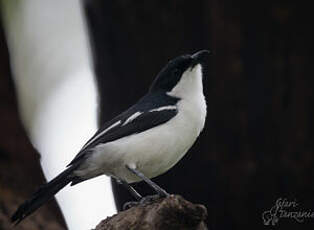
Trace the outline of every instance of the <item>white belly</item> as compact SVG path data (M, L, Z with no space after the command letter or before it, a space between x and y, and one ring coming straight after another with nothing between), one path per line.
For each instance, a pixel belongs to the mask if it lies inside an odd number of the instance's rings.
M165 172L179 161L193 144L199 135L204 126L206 113L206 105L204 100L200 103L195 103L195 101L189 101L181 100L178 105L179 113L172 119L166 123L138 134L125 137L118 140L97 146L89 159L87 159L85 166L81 170L76 172L79 177L81 173L85 178L103 174L123 179L129 183L141 180L135 176L126 169L125 165L134 166L147 177L151 178L159 175Z

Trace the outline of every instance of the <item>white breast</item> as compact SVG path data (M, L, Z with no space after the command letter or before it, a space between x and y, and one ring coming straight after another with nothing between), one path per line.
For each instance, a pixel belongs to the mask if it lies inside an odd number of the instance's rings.
M202 76L200 66L197 66L182 77L181 81L173 91L169 92L169 95L180 96L181 100L177 103L178 114L169 121L164 124L140 133L122 138L96 147L88 162L88 169L91 174L105 174L123 179L130 183L140 180L124 168L126 164L133 165L146 176L150 178L157 176L165 172L179 161L194 143L204 126L206 114L206 104L202 90ZM87 176L86 170L81 174Z

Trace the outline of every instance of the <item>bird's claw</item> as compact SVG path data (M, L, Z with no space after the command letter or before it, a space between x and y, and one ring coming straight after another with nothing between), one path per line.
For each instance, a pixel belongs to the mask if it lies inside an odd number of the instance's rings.
M136 206L139 205L140 202L132 201L128 202L126 202L123 206L123 210L127 210L128 209Z
M157 194L153 195L149 195L142 198L139 202L139 203L143 205L150 204L161 198L161 195Z
M140 201L136 202L138 201L134 201L126 202L123 206L123 210L126 210L133 207L140 205L145 205L150 204L154 202L162 197L163 197L163 196L159 194L154 194L156 195L150 195L143 197Z

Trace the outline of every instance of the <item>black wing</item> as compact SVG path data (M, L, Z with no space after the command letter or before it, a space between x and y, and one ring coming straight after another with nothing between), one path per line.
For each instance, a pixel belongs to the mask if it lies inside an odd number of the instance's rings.
M152 109L159 108L164 106L168 106L175 105L178 100L179 99L168 96L163 95L167 98L158 98L164 100L159 100L152 102L151 98L144 98L135 105L128 110L103 125L88 142L84 145L82 149L70 163L68 166L73 164L84 158L89 151L96 146L101 143L105 143L113 141L123 137L142 132L149 129L167 122L171 119L176 115L178 111L173 107L159 111L151 111ZM126 123L127 119L137 112L140 112L140 115L130 122ZM106 129L109 131L104 132ZM154 97L156 100L156 95ZM102 134L100 133L105 132Z

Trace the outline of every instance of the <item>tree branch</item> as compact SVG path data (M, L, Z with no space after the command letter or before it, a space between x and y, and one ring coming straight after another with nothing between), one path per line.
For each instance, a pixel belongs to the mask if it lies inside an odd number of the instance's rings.
M120 212L117 214L102 221L97 225L95 230L127 230L131 229L142 230L173 230L177 229L184 230L206 230L207 228L204 222L207 217L207 210L204 205L194 204L177 195L170 195L169 197L160 199L150 204L140 205L131 208L125 211Z

